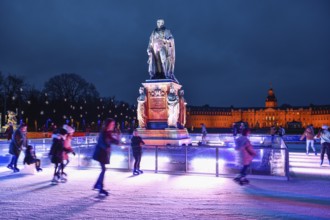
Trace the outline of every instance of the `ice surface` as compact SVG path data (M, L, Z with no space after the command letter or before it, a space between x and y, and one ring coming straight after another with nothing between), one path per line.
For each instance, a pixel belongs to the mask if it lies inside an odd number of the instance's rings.
M110 192L109 197L98 197L98 193L92 189L100 170L96 169L80 170L73 168L68 168L68 182L51 185L52 173L52 167L46 167L43 172L32 175L24 175L20 173L13 173L4 166L0 168L0 204L1 214L0 219L245 219L330 219L329 179L303 179L295 178L291 180L260 179L255 176L250 176L251 185L243 186L236 184L230 177L219 177L204 175L172 175L148 172L134 177L131 172L121 172L110 169L106 171L105 186Z

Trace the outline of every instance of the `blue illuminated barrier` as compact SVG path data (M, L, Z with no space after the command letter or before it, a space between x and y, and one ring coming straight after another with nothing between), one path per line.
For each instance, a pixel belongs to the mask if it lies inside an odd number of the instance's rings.
M218 135L217 140L210 138L207 145L177 146L143 146L143 154L141 162L141 170L157 172L181 173L183 174L188 173L211 174L218 176L223 175L233 175L239 173L241 167L239 153L234 148L234 140L232 136L228 135ZM281 138L277 137L272 141L270 136L262 135L254 135L249 137L257 154L248 172L253 175L258 175L289 178L289 161L287 148L284 142ZM92 156L97 137L81 137L79 138L74 138L72 144L77 156L70 155L70 161L69 166L72 166L84 169L91 168L99 168L98 162L93 160ZM111 164L107 167L115 169L131 170L135 159L132 157L131 148L129 142L130 136L122 135L122 145L112 145ZM37 153L37 157L42 160L42 167L52 166L48 154L51 143L51 139L32 139L30 144L34 147ZM1 152L0 163L4 164L8 163L10 156L8 153L8 143L1 142L0 145ZM22 154L19 161L19 167L21 165L25 154Z

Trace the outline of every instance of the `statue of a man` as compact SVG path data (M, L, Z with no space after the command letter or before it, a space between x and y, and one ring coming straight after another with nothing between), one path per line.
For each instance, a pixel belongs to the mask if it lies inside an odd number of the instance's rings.
M168 111L168 126L171 127L177 127L177 123L179 118L180 109L179 102L179 98L177 94L176 95L176 91L172 85L171 84L170 91L167 97Z
M146 116L145 112L146 112L145 104L146 100L146 96L144 91L144 87L140 87L139 90L139 94L140 94L138 98L137 99L138 104L137 107L137 117L140 129L141 128L145 128L146 126Z
M181 126L181 128L184 128L186 123L186 102L184 96L184 90L180 90L179 92L179 96L180 104L179 102L180 107L179 122Z
M175 46L174 39L169 29L165 28L163 19L159 19L157 22L157 27L151 34L147 51L149 57L148 61L149 65L148 71L151 79L172 79L177 81L174 75L175 55Z

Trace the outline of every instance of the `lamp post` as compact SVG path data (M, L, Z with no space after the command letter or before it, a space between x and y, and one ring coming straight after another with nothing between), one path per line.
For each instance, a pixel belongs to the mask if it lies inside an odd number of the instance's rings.
M3 94L4 104L3 117L4 115L3 119L4 117L4 126L6 122L5 120L7 118L5 117L6 115L6 103L7 105L6 98L6 92L7 91L3 90Z
M22 95L23 89L21 88L19 89L19 93L18 108L18 112L19 124L21 124L22 120L22 116L21 118L22 114L21 115L22 108L21 110Z

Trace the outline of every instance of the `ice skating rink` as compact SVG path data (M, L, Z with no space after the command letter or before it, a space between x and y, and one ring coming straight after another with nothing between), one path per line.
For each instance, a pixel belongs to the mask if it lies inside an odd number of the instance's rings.
M235 183L231 177L219 177L204 175L172 175L148 172L138 176L133 176L130 172L107 170L104 187L110 191L109 197L99 197L97 191L93 191L92 187L99 173L99 169L79 170L75 168L68 168L68 182L55 185L51 184L53 169L50 167L39 173L31 174L14 173L4 166L0 168L0 202L1 214L0 219L245 219L330 219L330 199L329 194L330 178L317 179L313 178L294 178L289 181L269 178L265 179L255 176L250 176L251 185L241 186Z

